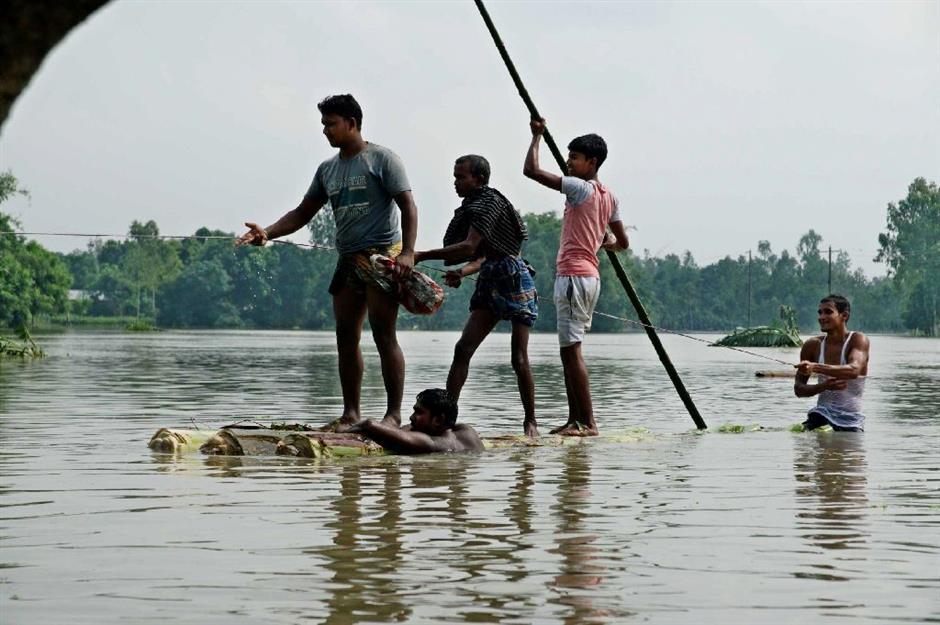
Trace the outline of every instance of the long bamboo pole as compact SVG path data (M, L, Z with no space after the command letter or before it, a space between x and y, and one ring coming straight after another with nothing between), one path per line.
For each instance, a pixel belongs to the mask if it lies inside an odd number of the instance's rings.
M615 253L607 249L607 254L616 274L627 294L660 360L667 372L681 399L698 429L706 429L707 427L673 365L652 324L645 309ZM484 5L482 0L474 0L477 7L515 85L532 118L542 119L522 81ZM543 134L544 139L562 172L566 171L565 161L547 127Z

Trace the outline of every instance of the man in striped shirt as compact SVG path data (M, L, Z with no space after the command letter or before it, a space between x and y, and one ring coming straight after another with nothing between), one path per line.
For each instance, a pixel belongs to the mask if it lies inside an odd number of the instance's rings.
M449 393L457 400L468 376L470 360L478 347L500 320L509 320L512 324L511 357L525 414L523 426L525 435L532 438L538 437L534 397L534 384L527 353L529 330L538 317L537 296L532 270L521 256L521 244L529 236L521 217L509 201L498 191L489 186L490 166L486 159L477 155L466 155L457 159L454 168L454 185L457 195L463 199L461 206L457 208L444 236L444 248L415 252L415 262L437 259L452 264L468 261L463 267L446 273L445 282L452 287L459 287L463 277L479 272L475 290L470 302L470 314L456 347L446 386Z

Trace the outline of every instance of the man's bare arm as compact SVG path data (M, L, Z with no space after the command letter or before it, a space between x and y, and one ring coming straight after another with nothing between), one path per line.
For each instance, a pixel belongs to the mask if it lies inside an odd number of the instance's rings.
M629 240L624 226L622 221L616 221L609 224L613 236L612 238L609 234L605 235L605 240L603 244L604 249L616 252L624 250L629 247Z
M812 397L826 390L841 390L846 388L846 381L838 379L832 379L816 384L809 384L809 378L812 373L802 366L805 364L809 364L818 359L821 342L817 337L806 341L802 346L800 356L801 364L797 366L798 370L795 378L794 389L795 395L799 397Z
M801 361L798 367L798 372L807 375L820 374L841 380L855 379L863 375L867 372L870 344L869 338L861 333L856 333L853 337L847 351L846 359L847 363L843 365L835 365L821 364L815 359L804 359L801 352Z
M398 278L406 278L412 273L415 262L415 246L417 227L417 208L411 191L403 191L393 197L401 212L402 242L402 251L396 259L395 273Z
M452 451L449 445L444 441L431 437L424 433L411 430L406 430L369 419L365 419L350 428L346 432L361 434L369 438L389 451L402 454L416 454Z
M525 176L534 180L547 187L557 191L561 191L561 177L548 171L541 169L539 163L539 147L545 128L544 120L531 120L530 127L533 136L526 156L523 171Z
M457 269L448 271L444 276L444 280L447 285L453 288L459 288L463 278L479 272L482 265L486 259L484 255L471 261Z
M309 196L305 196L297 207L284 215L277 221L266 228L261 228L257 223L246 222L249 231L238 239L237 244L242 245L248 244L262 246L268 241L297 231L311 220L326 202L325 198L314 199Z
M448 263L455 263L465 261L472 260L478 248L483 241L483 235L475 228L471 226L469 230L467 238L462 242L441 248L425 251L416 252L415 257L415 262L420 262L430 260L442 260Z

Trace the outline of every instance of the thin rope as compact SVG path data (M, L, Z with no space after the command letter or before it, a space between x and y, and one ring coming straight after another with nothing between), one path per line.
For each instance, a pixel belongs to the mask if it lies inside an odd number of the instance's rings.
M233 240L237 237L230 236L214 235L156 235L144 234L140 235L122 234L96 233L77 233L43 232L7 231L0 231L0 234L9 235L52 236L67 236L97 238L140 238L163 239L222 239Z
M134 235L127 234L36 232L8 231L0 231L0 234L10 235L39 236L68 236L98 238L136 238L181 240L198 239L227 240L235 241L237 237L218 235ZM792 363L779 359L736 347L724 345L717 345L708 340L659 326L643 323L639 321L595 310L594 315L601 316L642 327L671 334L702 343L727 349L792 367ZM272 239L270 243L320 250L333 251L334 247L325 245L309 243L302 243L286 240ZM451 270L421 264L421 268L444 274ZM464 275L463 280L477 281L475 277ZM546 302L545 298L538 296L539 302Z
M662 327L644 324L639 321L617 316L599 311L595 311L593 314L637 325L645 328L648 327L695 341L704 343L710 346L720 347L739 352L792 367L792 363L772 357L736 347L713 343L708 340L682 333L677 331Z
M237 241L237 237L224 235L158 235L144 234L140 235L103 233L75 233L8 231L0 231L0 235L45 236L70 236L75 237L98 238L141 239L199 240L222 240ZM269 243L288 245L293 245L299 247L315 249L334 250L335 248L325 245L300 243L287 240L268 240Z
M731 346L715 344L708 340L686 334L666 328L658 326L645 324L639 321L595 310L593 314L629 323L645 328L651 328L655 330L672 334L706 344L712 346L721 347L778 363L789 366L794 366L790 362ZM446 270L435 267L422 265L422 268L438 272L443 274L448 272ZM547 301L541 296L537 296L538 301L543 302ZM477 279L466 275L463 279L475 280Z

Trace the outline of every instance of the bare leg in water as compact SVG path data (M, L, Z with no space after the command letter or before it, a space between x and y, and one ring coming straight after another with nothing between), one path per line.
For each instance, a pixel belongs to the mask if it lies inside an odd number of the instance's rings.
M517 383L524 411L524 421L523 426L525 435L530 438L538 438L539 434L535 413L535 397L534 382L529 362L527 350L529 335L529 326L513 320L512 325L512 366L517 378Z
M383 422L400 426L401 422L401 407L405 377L405 363L403 354L397 340L396 326L399 304L395 297L386 293L377 287L368 285L366 295L366 299L370 324L374 341L379 354L384 384L387 397L387 405Z
M561 356L564 372L570 412L568 423L551 431L550 433L571 436L593 436L599 433L593 414L592 402L587 368L581 353L581 342L561 348Z
M350 425L360 420L360 398L363 369L363 362L360 347L361 332L367 309L365 298L351 288L345 286L333 296L333 307L336 326L336 336L338 356L338 368L343 397L343 412L339 420L340 423Z
M499 321L498 317L489 310L478 309L472 311L454 351L454 358L447 378L447 390L457 400L468 376L470 362L475 352ZM525 415L523 427L525 435L534 438L539 436L535 417L534 396L534 384L527 355L528 327L518 322L513 322L512 347L512 365L515 372Z
M337 345L339 359L338 366L344 404L343 412L337 426L350 425L361 420L360 403L363 372L363 361L360 346L362 328L367 311L368 312L373 338L379 353L387 398L387 406L383 421L400 425L401 404L404 384L404 358L397 341L396 326L398 303L396 299L370 284L364 296L349 287L343 287L333 298Z

